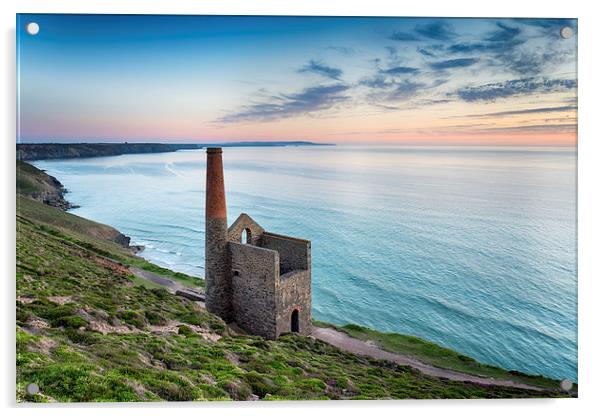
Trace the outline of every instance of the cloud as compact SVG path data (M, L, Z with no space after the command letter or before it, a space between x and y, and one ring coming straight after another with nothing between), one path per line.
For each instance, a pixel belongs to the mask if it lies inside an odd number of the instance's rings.
M379 75L375 75L377 76L369 77L365 78L359 81L359 84L366 87L378 89L386 88L392 85L393 82L388 80L385 76Z
M491 83L475 87L467 87L459 89L456 94L460 99L467 102L486 101L494 101L501 98L505 98L513 96L562 91L566 91L575 88L577 84L576 80L566 79L544 79L527 78L523 79L516 79L503 82Z
M546 50L528 51L530 52L520 50L510 51L506 53L501 53L495 56L495 61L492 61L491 65L497 67L504 67L510 71L521 76L533 76L540 75L547 68L554 68L571 61L576 58L575 50L557 50L552 46L548 46Z
M423 55L429 57L436 57L436 55L425 48L418 48L417 51L418 52Z
M460 58L458 59L453 59L436 62L429 64L429 68L436 70L442 70L446 69L466 67L471 66L478 62L478 59L474 58Z
M496 29L487 33L482 40L473 42L464 42L452 44L447 47L447 51L451 53L489 53L487 52L499 53L508 52L526 42L520 37L522 30L516 27L506 25L498 21L496 24Z
M451 100L445 99L424 99L420 100L421 92L435 88L447 82L445 79L436 79L431 81L419 80L400 79L380 73L372 77L361 80L359 84L367 87L372 90L366 96L368 102L372 105L389 110L397 110L402 109L396 105L401 101L406 103L411 100L411 105L416 106L422 106L446 103Z
M418 41L419 39L415 34L407 32L395 31L389 36L389 39L397 41Z
M330 79L339 80L343 73L341 69L329 66L320 61L310 60L310 62L300 69L299 68L298 72L303 73L314 73L325 77Z
M573 105L567 105L569 106L546 107L517 110L497 112L481 114L477 114L466 116L467 117L476 117L480 118L485 117L499 117L516 115L529 114L544 114L562 112L569 111L578 109Z
M340 103L350 98L342 94L349 89L349 86L342 84L336 84L334 85L318 86L307 88L297 93L274 96L267 102L249 105L244 107L239 111L225 116L217 120L219 123L233 123L243 121L268 121L283 118L288 118L302 114L306 114L329 109Z
M560 29L565 26L575 28L577 23L577 19L565 18L514 18L513 21L527 25L541 28L546 29L555 29L559 35Z
M388 94L388 100L394 100L405 99L414 96L418 91L423 89L427 87L427 84L420 82L416 82L405 80L401 82L396 84L394 89Z
M422 25L417 25L414 30L419 34L427 38L432 39L443 41L452 39L456 37L456 35L451 29L450 25L443 21L437 21Z
M328 46L324 49L335 51L343 55L353 55L357 53L357 52L354 48L350 47L338 46Z
M419 72L418 68L403 66L397 66L399 67L395 67L384 70L382 70L382 72L390 75L413 74Z
M518 27L514 27L508 26L500 22L496 23L498 29L492 32L490 32L484 40L491 42L508 42L513 40L523 32Z
M485 132L552 132L575 132L577 128L577 123L553 124L551 123L549 124L528 125L522 126L496 127L485 128L479 130Z

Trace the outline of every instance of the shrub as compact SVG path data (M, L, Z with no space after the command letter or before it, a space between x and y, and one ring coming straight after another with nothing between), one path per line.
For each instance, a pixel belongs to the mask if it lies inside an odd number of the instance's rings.
M162 325L166 323L167 321L162 315L154 311L145 311L144 314L146 318L151 325Z
M140 329L143 329L145 326L145 322L144 318L135 312L130 310L125 310L127 311L122 311L117 313L117 317L123 321Z
M189 326L185 325L182 325L178 327L178 334L188 337L196 335L196 334Z
M87 322L83 318L79 316L63 316L58 318L51 321L54 327L59 327L72 328L77 329L78 328L87 326Z
M99 339L94 334L87 331L81 331L71 328L65 330L66 336L73 342L78 344L85 345L91 345L96 343Z

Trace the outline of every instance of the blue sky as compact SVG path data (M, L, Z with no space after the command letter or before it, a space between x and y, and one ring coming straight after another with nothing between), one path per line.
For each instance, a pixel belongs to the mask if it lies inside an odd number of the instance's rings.
M17 18L19 117L19 141L159 141L308 140L343 143L476 144L574 144L576 138L576 19L467 19L198 16L81 15L24 15ZM36 36L26 34L26 25L33 20L41 26ZM574 28L575 36L563 40L558 33L563 26Z

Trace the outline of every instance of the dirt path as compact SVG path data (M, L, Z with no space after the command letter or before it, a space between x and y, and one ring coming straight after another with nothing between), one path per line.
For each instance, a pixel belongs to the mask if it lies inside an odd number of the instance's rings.
M148 271L133 267L129 267L130 272L136 276L165 287L170 293L174 293L178 290L187 288L185 286L177 282L170 279Z
M490 378L485 378L432 366L409 356L389 352L382 349L372 342L354 338L333 328L314 327L312 331L312 336L343 350L354 354L366 356L378 359L385 359L403 365L410 366L429 376L440 377L456 381L470 382L488 386L504 386L539 391L546 390L542 388L512 381ZM169 292L173 293L186 287L179 283L170 279L148 271L133 267L129 269L134 275L165 287ZM200 306L205 307L204 302L197 302Z
M138 277L149 281L162 286L169 292L175 295L177 291L190 291L190 288L187 287L178 282L165 277L158 274L134 267L130 267L129 269L131 273ZM205 308L205 302L201 300L193 300L201 307Z
M412 367L429 376L446 378L451 380L471 382L488 386L500 386L513 387L530 390L541 391L545 389L508 380L504 380L491 378L485 378L431 366L412 357L393 353L383 350L374 343L354 338L344 333L331 328L323 328L314 326L312 332L312 336L348 352L369 357L388 360L403 365L407 365Z

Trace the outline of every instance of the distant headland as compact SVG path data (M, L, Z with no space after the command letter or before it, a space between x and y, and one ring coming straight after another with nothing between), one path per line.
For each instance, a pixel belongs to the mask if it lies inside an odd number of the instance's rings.
M27 161L57 159L81 158L115 156L129 154L174 152L180 150L194 150L206 148L215 144L203 143L173 144L169 143L135 143L122 142L118 143L23 143L17 144L17 160ZM243 141L219 144L223 147L272 147L295 146L333 146L333 144L326 144L307 141L275 141L271 142L261 141Z

